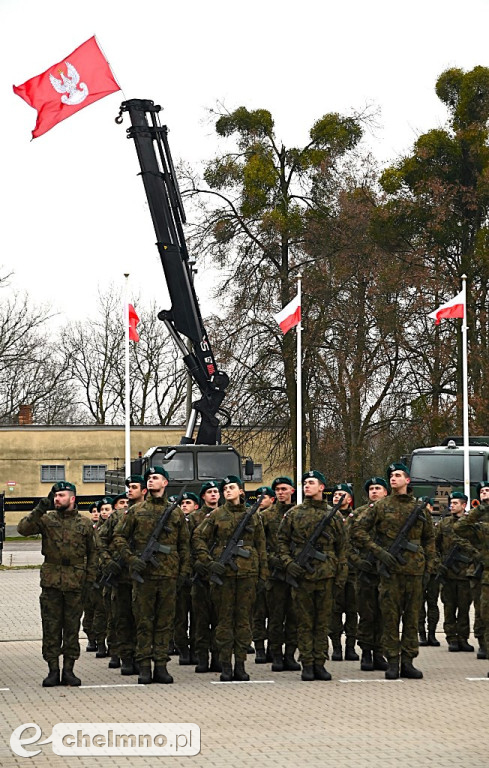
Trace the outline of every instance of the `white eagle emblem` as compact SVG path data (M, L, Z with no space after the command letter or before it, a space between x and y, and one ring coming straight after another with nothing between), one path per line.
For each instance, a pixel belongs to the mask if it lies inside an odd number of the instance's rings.
M74 105L82 103L88 95L88 87L84 82L80 83L80 76L76 69L73 65L66 61L66 65L68 77L60 70L59 73L62 79L59 79L50 74L49 77L51 84L57 92L63 94L61 97L61 103L69 105Z

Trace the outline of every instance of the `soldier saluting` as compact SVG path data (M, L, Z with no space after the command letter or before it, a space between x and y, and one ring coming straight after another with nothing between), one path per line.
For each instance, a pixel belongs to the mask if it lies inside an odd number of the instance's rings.
M41 568L41 590L40 601L43 637L42 653L49 666L49 674L43 681L44 688L60 685L59 656L63 655L63 669L60 684L79 687L81 680L73 673L74 661L80 657L80 647L78 638L83 607L83 588L86 582L94 582L96 570L95 548L91 521L79 513L76 507L76 486L64 481L53 485L48 497L41 499L33 511L19 522L17 529L22 536L42 534L42 550L45 560Z

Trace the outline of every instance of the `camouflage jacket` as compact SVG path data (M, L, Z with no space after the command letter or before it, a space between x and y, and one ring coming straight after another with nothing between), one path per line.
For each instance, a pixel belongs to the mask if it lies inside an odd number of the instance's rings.
M485 504L481 504L470 511L468 515L465 515L455 522L454 527L454 531L456 535L464 539L468 539L472 545L475 545L479 552L479 557L481 562L484 567L481 580L482 584L489 585L489 505Z
M351 530L352 543L360 550L364 549L376 554L382 549L389 549L403 525L406 519L418 503L412 494L393 494L377 500L372 506L368 505L366 509L357 519ZM404 551L403 556L406 561L405 566L399 563L394 570L405 575L423 575L426 569L429 573L434 572L435 560L435 550L434 529L431 515L423 513L408 534L408 540L419 546L417 552Z
M30 514L21 519L17 527L18 533L24 536L42 534L42 550L45 560L41 568L41 587L50 587L65 591L80 591L86 582L94 582L96 574L96 551L91 520L79 513L76 506L74 510L62 512L55 510L49 510L50 503L47 498L41 500Z
M142 553L159 519L168 505L168 500L165 494L161 497L149 497L144 501L130 507L127 513L117 524L114 531L114 547L128 564ZM180 507L176 507L171 514L168 523L169 531L163 530L158 539L159 543L169 546L171 551L167 554L158 552L154 556L158 565L148 563L143 575L144 580L156 580L163 577L176 579L180 576L190 575L190 554L188 526L183 512Z
M226 502L206 515L201 523L194 530L192 539L193 551L196 558L204 563L208 563L219 558L237 526L246 512L246 506L242 503L236 505ZM236 572L230 566L226 566L225 577L243 578L252 576L264 579L268 577L265 536L262 523L260 517L255 514L251 519L250 524L242 537L243 543L242 548L250 552L250 558L237 556L233 559L239 568Z
M350 529L354 522L358 514L358 512L350 507L344 511L340 509L339 512L343 519L346 542L346 549L348 573L347 581L354 584L356 581L358 561L361 559L358 551L352 544L350 533Z
M294 555L298 555L312 534L317 524L331 508L326 502L306 499L303 503L293 507L285 514L279 528L278 535L280 557L285 569L294 559ZM327 555L326 561L314 560L312 564L314 572L305 571L304 580L313 582L333 577L340 587L345 584L347 576L347 563L346 540L343 521L340 513L336 513L334 517L325 528L315 546L316 550Z
M435 539L437 552L441 563L449 554L455 544L459 544L462 549L462 554L473 559L478 556L477 550L466 540L457 535L455 528L455 523L460 519L467 515L463 514L460 518L450 514L440 520L435 529ZM453 579L467 579L469 574L470 564L460 563L456 563L457 571L449 569L446 578Z
M273 561L280 558L278 533L280 525L285 515L293 506L292 504L286 504L278 501L262 513L262 519L265 535L269 569L270 573L273 579L273 570L277 567L283 571L283 566L274 565Z
M128 510L114 510L109 517L96 530L96 534L99 557L99 564L102 570L113 560L118 561L122 568L122 573L114 579L114 583L133 583L129 571L129 563L121 559L114 542L114 535L115 529L118 523L123 520Z

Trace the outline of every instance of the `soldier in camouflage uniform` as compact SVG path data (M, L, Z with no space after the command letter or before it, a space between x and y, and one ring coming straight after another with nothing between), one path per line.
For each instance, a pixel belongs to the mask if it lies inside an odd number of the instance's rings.
M365 482L364 488L369 498L369 503L356 509L356 513L350 529L350 539L351 543L350 558L355 557L358 569L357 578L357 601L359 617L357 636L359 646L362 650L361 665L362 671L385 670L389 667L383 655L382 646L382 617L379 594L379 585L380 577L372 562L373 558L365 551L358 551L355 546L355 528L356 522L363 517L367 510L372 508L376 501L388 495L387 483L383 477L373 476Z
M418 625L419 643L420 646L428 646L439 647L440 643L436 638L436 629L439 619L440 614L438 605L440 589L440 584L437 574L439 563L439 558L437 553L434 566L436 572L431 573L428 582L423 591ZM419 499L427 502L426 511L432 516L434 505L434 499L429 497L424 496ZM433 520L436 540L436 531L438 523ZM426 633L426 621L427 619L428 635Z
M484 623L482 619L480 607L481 593L481 585L482 565L479 551L467 572L470 582L472 596L472 600L474 605L474 624L473 631L479 646L477 654L477 659L487 659L487 654L484 642ZM477 484L477 500L481 504L484 511L481 519L485 521L489 521L489 481L483 481ZM477 536L473 535L472 539L468 539L477 551L480 547L480 542ZM476 507L477 501L475 500L471 503Z
M215 636L222 668L221 680L227 682L233 680L232 659L233 652L235 657L234 679L242 681L250 680L245 670L247 650L251 640L250 615L255 599L257 580L268 578L265 539L262 522L257 515L253 516L242 538L242 549L251 552L249 557L235 556L236 570L219 562L219 557L246 511L242 481L238 476L228 476L222 480L220 488L226 503L207 515L193 533L193 549L196 559L208 566L210 575L214 574L222 580L222 584L211 581L211 597L216 608L218 619Z
M444 629L448 645L448 651L453 652L462 651L471 652L475 649L468 641L470 630L469 612L472 599L466 564L462 562L457 563L455 568L449 568L444 564L444 560L449 554L455 544L463 545L463 555L472 558L476 553L471 546L455 534L455 523L465 515L465 509L468 499L465 494L458 492L453 492L450 497L450 515L443 518L438 525L436 529L435 541L440 560L438 572L442 580L441 597L444 608Z
M88 642L85 650L88 652L96 652L97 648L96 637L93 628L94 606L92 585L85 584L83 592L83 607L82 628L88 639ZM90 516L93 528L95 528L99 519L99 512L96 504L94 504L90 510Z
M139 670L138 683L147 684L152 682L166 684L173 683L173 677L167 672L168 650L174 622L177 586L190 572L190 556L188 527L182 510L178 507L173 510L157 542L170 548L170 553L160 552L153 554L157 564L147 563L140 557L160 518L168 506L165 490L169 479L168 474L162 466L155 466L148 469L144 476L148 490L148 499L131 507L124 519L119 522L114 531L114 544L125 562L129 563L131 575L138 574L144 581L136 581L132 589L132 602L137 631L136 658ZM152 675L151 664L154 659L154 671Z
M92 601L94 606L93 629L97 645L96 658L105 658L110 654L115 653L115 634L114 627L108 607L108 601L104 594L104 588L99 586L100 580L102 579L101 542L99 534L100 530L110 517L113 511L112 503L113 501L112 497L104 497L97 502L97 506L99 513L99 519L94 528L94 540L97 552L97 572L95 585L92 589Z
M257 587L256 597L252 612L252 632L253 642L255 649L255 663L262 664L267 662L267 653L265 650L265 641L268 637L267 621L268 615L268 608L266 596L265 581L259 581ZM264 520L264 514L274 505L275 499L275 494L271 487L265 486L261 486L255 490L257 498L263 494L263 499L257 512L263 524Z
M92 523L76 509L76 487L65 481L54 484L48 498L41 498L34 510L20 521L17 528L20 535L27 536L42 534L42 550L45 560L41 568L41 591L40 600L43 636L42 653L49 666L49 674L43 681L43 686L50 687L60 685L59 656L63 655L62 685L79 686L82 681L73 673L74 663L81 653L78 637L83 606L83 590L86 582L94 582L96 567Z
M297 619L290 586L287 582L279 577L284 573L279 551L278 530L284 516L293 506L292 497L295 492L293 481L288 476L281 476L274 479L271 489L276 493L277 500L262 516L265 533L270 576L266 584L266 589L269 617L268 632L272 655L272 671L298 671L302 668L295 660L294 656L297 645ZM283 647L285 643L285 654Z
M317 524L331 508L322 498L327 483L324 475L315 469L303 475L304 502L290 509L285 515L278 530L279 550L283 568L299 584L292 592L297 618L299 654L303 667L301 676L303 681L330 680L331 676L324 666L328 644L328 634L333 606L333 588L343 589L347 575L345 533L341 515L339 511L326 527L315 546L316 550L326 555L325 561L315 559L312 573L298 565L294 560L292 552L298 554L310 538Z
M435 555L434 532L431 517L421 514L408 535L409 541L418 547L416 552L403 551L404 566L387 550L418 503L409 490L409 469L403 463L392 463L387 470L392 494L379 500L357 520L354 529L355 542L360 549L366 549L374 554L386 568L390 576L380 575L380 598L384 626L382 644L389 666L385 673L386 679L396 679L400 676L413 679L422 679L423 673L412 664L419 651L417 630L424 576L428 577L433 570ZM402 634L399 638L399 625L402 620Z
M333 646L332 661L341 661L343 657L341 642L341 636L344 630L346 639L345 646L345 660L358 661L359 657L355 650L358 620L356 592L357 571L355 565L355 557L349 542L349 530L355 516L352 505L353 499L351 488L348 484L342 483L335 486L333 490L333 505L337 504L342 495L343 500L339 511L342 515L345 526L345 532L348 556L348 574L346 582L343 588L334 590L334 599L330 630L330 636ZM346 617L343 625L343 615Z
M194 633L191 596L191 576L189 575L178 589L177 594L174 633L174 641L179 653L179 665L190 665L194 660ZM195 494L191 492L184 492L180 505L188 525L189 515L199 509L199 497Z
M202 505L198 510L189 514L187 520L189 527L191 542L192 561L194 570L194 576L191 589L192 607L192 612L194 624L195 646L197 657L196 673L205 673L209 671L222 672L218 656L218 652L215 637L215 631L217 624L217 613L210 595L209 574L207 565L196 558L193 549L193 533L207 515L211 513L219 507L220 498L219 483L215 481L208 481L202 485L200 492L200 498ZM211 655L211 662L209 667L209 651Z

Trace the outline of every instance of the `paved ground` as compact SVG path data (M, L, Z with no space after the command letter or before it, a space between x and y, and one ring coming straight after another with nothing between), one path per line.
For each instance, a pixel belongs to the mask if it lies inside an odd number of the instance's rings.
M218 674L196 675L191 667L179 667L174 659L169 666L175 678L174 686L136 686L134 678L122 678L117 670L108 670L107 660L98 660L84 651L86 640L82 640L82 656L76 667L85 687L44 689L39 685L47 669L41 657L38 570L0 571L0 691L0 765L5 768L22 765L45 766L154 766L157 760L149 757L62 757L54 755L50 745L41 746L42 754L30 759L15 756L8 745L12 731L22 723L38 723L46 739L57 722L194 722L201 727L202 747L200 755L193 757L167 757L165 765L177 767L193 765L199 768L260 768L265 765L280 768L351 768L412 768L488 768L486 722L489 712L489 662L476 660L475 654L448 654L441 633L442 647L421 649L418 665L426 673L423 681L385 681L381 673L363 673L356 662L327 663L335 679L331 683L301 683L299 673L270 673L270 666L257 666L249 655L247 666L254 682L239 684L217 684ZM111 687L129 683L129 687Z

